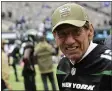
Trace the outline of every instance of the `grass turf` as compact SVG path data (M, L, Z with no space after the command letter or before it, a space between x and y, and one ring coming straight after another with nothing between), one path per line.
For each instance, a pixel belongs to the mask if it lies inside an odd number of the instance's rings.
M24 85L23 80L24 80L22 75L22 71L23 67L19 65L17 65L17 70L19 81L20 82L16 82L15 79L14 72L12 66L10 66L10 72L9 83L11 86L13 90L24 90ZM43 90L44 91L43 83L41 77L38 67L38 65L35 66L36 74L35 78L36 82L36 87L37 91ZM58 86L56 77L55 73L56 75L56 69L57 65L55 63L54 65L54 74L55 82L57 90L58 90ZM48 84L49 90L53 90L52 89L49 79L48 80Z

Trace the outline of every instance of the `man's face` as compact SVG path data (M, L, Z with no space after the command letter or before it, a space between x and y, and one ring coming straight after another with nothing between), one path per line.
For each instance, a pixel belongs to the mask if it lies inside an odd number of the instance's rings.
M82 55L83 56L87 49L89 45L90 41L91 38L92 40L93 34L93 28L86 29L84 28L80 28L67 24L62 24L64 25L60 25L57 29L56 32L53 33L56 41L56 43L60 48L64 55L69 58L69 59L73 61L77 61L81 59Z

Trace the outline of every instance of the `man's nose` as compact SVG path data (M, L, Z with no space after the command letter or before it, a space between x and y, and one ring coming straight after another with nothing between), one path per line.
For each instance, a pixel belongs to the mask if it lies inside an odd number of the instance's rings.
M65 43L69 45L73 44L74 42L75 44L75 40L72 34L70 33L69 33L65 40Z

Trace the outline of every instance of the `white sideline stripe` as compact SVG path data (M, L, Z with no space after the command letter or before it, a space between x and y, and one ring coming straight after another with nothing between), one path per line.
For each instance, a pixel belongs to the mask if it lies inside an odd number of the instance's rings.
M102 53L101 58L105 58L111 60L112 60L112 57L108 55L103 55Z

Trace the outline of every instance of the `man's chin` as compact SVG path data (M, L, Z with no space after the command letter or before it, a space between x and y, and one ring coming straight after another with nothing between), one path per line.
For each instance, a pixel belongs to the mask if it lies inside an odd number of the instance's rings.
M78 61L80 58L81 57L75 56L68 56L69 59L73 61Z

